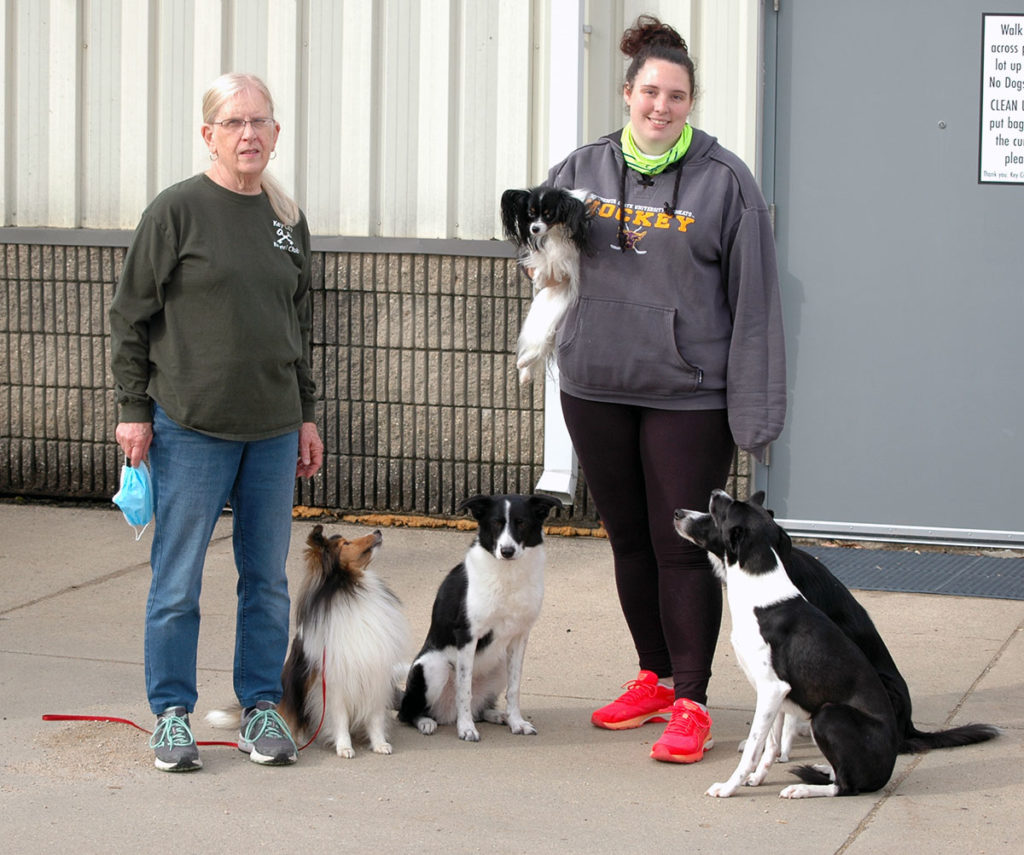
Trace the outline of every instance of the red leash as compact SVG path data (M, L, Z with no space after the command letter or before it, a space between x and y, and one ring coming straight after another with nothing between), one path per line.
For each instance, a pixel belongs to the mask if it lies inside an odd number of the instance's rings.
M152 731L146 729L128 719L116 717L63 714L43 714L42 721L82 721L116 723L125 724L135 728L147 734L152 734ZM325 717L326 701L326 681L325 676L326 648L322 658L322 712L321 719L316 730L313 735L302 747L298 748L299 751L305 750L315 741L321 729ZM210 746L238 748L238 742L220 741L196 741L197 746Z
M78 715L47 714L42 716L42 721L84 721L118 723L126 724L148 734L152 734L152 732L127 719L115 717ZM237 742L219 741L196 741L197 746L220 746L238 748Z

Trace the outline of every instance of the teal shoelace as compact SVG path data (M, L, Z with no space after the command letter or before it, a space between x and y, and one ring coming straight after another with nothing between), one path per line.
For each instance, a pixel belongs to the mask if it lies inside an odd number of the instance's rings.
M263 736L279 739L287 739L294 743L287 726L276 710L272 709L255 711L245 726L244 741L251 743Z
M194 738L186 719L176 715L167 715L161 717L149 741L149 745L151 749L166 745L171 747L186 746L194 742Z

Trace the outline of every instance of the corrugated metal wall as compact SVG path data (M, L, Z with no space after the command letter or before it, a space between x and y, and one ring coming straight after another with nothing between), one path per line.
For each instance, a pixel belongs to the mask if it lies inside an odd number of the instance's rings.
M698 65L699 106L693 117L754 166L758 0L226 0L0 0L0 75L0 210L4 248L0 270L0 492L103 498L110 495L119 469L104 317L124 248L143 208L160 189L209 166L199 132L201 93L222 70L247 70L263 76L274 94L282 132L273 169L308 214L317 251L315 357L329 461L320 476L298 487L299 501L348 509L450 514L457 499L474 492L531 490L543 468L543 441L559 415L544 411L541 387L518 388L511 363L516 331L531 292L499 236L498 199L504 188L539 182L577 127L587 140L623 124L621 32L640 12L655 13L685 34ZM578 521L595 520L581 481L570 514ZM579 79L549 81L551 68L575 68L582 55ZM746 459L736 456L734 489L749 478ZM574 45L577 19L584 22L583 52ZM562 49L572 53L572 62L558 62Z
M201 94L223 70L248 70L263 76L274 94L282 132L272 170L297 195L315 234L487 240L498 235L497 200L503 188L540 181L548 169L547 108L560 93L547 90L548 22L553 6L570 0L3 0L0 34L4 55L0 92L3 132L0 136L0 203L3 225L98 229L133 228L145 203L162 188L208 166L199 131ZM616 43L626 23L645 11L672 22L690 42L702 95L693 119L754 165L756 150L758 0L591 0L585 4L584 138L591 138L620 126L624 119L621 94L623 63Z

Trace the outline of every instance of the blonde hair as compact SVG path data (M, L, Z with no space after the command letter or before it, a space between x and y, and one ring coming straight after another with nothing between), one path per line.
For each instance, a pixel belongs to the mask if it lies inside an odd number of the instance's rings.
M274 110L273 99L265 83L254 74L231 72L222 75L216 79L205 93L202 100L202 118L205 123L212 123L217 117L221 109L227 101L239 93L248 90L255 91L265 99L272 117ZM278 218L286 225L294 225L298 222L300 215L298 204L290 197L278 181L269 172L264 171L261 177L261 186Z

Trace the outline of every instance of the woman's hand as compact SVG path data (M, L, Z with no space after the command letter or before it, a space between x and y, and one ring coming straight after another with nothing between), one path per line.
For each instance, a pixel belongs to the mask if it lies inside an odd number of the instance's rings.
M296 473L298 477L312 478L322 466L324 446L319 436L316 424L312 422L306 422L301 425L299 433L299 454Z
M135 423L131 422L123 422L116 426L115 437L117 442L134 468L147 457L149 448L153 438L152 423L148 422Z

